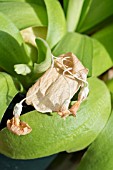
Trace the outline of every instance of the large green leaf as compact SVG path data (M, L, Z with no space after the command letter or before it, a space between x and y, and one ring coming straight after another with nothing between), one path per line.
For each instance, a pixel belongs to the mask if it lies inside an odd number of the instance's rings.
M90 92L87 100L82 103L76 117L70 116L66 118L66 120L62 119L57 113L52 113L52 115L38 113L37 111L33 111L21 116L21 119L27 122L31 126L33 130L29 135L23 136L17 136L9 132L7 128L4 128L0 133L0 152L12 158L27 159L46 156L52 154L62 151L66 150L70 150L70 151L83 149L87 146L96 138L99 133L103 128L107 121L110 113L111 107L110 95L107 88L103 82L95 78L90 78L89 81Z
M98 27L96 26L102 23L102 22L112 15L113 15L113 1L111 0L105 0L100 2L97 0L86 0L83 6L82 12L81 15L79 22L79 23L76 30L79 32L86 32L88 30L92 29L94 27Z
M101 42L104 46L110 55L113 61L113 23L110 24L99 31L92 35L93 38L95 38Z
M0 2L0 12L2 12L8 16L14 23L19 29L21 29L32 26L47 26L47 18L46 9L42 6L30 3L20 2Z
M56 45L61 38L62 38L66 31L66 24L64 15L63 10L60 5L60 3L56 0L52 1L54 0L44 0L46 5L48 17L48 28L47 37L47 41L51 48Z
M44 0L36 0L38 1L34 0L0 0L0 2L24 2L37 4L42 5L44 5Z
M87 36L76 33L67 33L57 45L53 51L53 53L55 56L59 56L60 54L68 52L72 52L81 60L85 67L86 66L89 70L89 74L90 76L92 71L92 76L98 76L104 72L112 66L113 64L108 53L102 44L98 41Z
M84 66L88 68L89 70L89 75L91 75L92 71L92 65L93 49L93 44L91 38L90 38L87 36L76 33L67 33L58 44L53 51L53 53L55 56L59 56L61 54L69 52L72 52L80 59Z
M20 47L18 48L21 48L20 53L21 55L21 51L24 55L24 58L23 55L19 57L18 61L19 60L21 60L21 64L23 62L27 62L28 64L29 60L31 65L32 63L33 62L35 57L36 57L36 51L33 46L32 49L28 48L29 47L25 44L23 39L20 33L20 32L17 28L11 21L11 20L6 17L3 13L0 13L0 30L6 32L11 35L11 40L13 36L17 41ZM5 53L8 49L8 48L9 47L12 49L13 47L7 46ZM17 51L15 51L15 56L18 55L17 53L16 55ZM5 59L4 57L4 62L6 62L7 58ZM6 43L2 41L1 41L2 44ZM7 57L9 54L10 53L7 53ZM6 40L4 41L8 41L10 40ZM4 55L2 54L1 54L2 56ZM12 62L11 60L10 62Z
M29 64L29 58L26 54L22 47L11 35L5 32L1 31L0 32L0 67L2 68L8 72L13 75L15 75L14 69L14 65L17 64Z
M18 91L17 90L15 86L14 81L12 78L12 77L5 73L1 72L0 73L0 122L1 120L1 119L6 109L13 98Z
M68 4L67 13L66 17L67 15L67 28L69 32L73 32L77 27L80 17L83 5L85 0L80 1L82 0L70 0Z
M17 40L20 45L24 42L23 41L20 33L16 26L2 13L0 13L0 30L6 32L10 34Z
M107 124L104 129L94 142L92 144L89 148L85 155L84 156L82 160L78 169L76 170L101 170L99 169L106 170L112 170L113 168L113 134L112 130L113 124L113 110L111 114L111 115Z
M95 39L92 39L93 43L93 56L92 71L92 76L98 76L105 72L107 70L112 66L113 66L113 63L108 52L107 51L101 43Z
M37 73L41 73L45 71L50 67L51 63L51 59L52 55L51 57L51 51L47 43L47 42L40 38L36 38L36 42L38 49L38 59L37 63L35 63L34 67L34 71L37 75Z

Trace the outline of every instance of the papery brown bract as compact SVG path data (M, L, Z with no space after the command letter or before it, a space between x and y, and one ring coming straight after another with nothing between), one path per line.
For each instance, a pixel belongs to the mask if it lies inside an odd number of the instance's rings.
M70 107L70 111L69 108L70 100L79 89L81 86L83 89L87 77L88 71L73 53L67 53L60 56L54 60L54 66L48 69L41 78L39 78L37 82L28 90L27 95L26 103L29 105L33 105L36 110L43 113L50 112L58 112L61 116L65 117L69 115L69 114L73 114L75 115L83 99L81 98L76 105L76 103L71 107L76 108L74 112ZM84 96L87 97L87 96L88 95Z

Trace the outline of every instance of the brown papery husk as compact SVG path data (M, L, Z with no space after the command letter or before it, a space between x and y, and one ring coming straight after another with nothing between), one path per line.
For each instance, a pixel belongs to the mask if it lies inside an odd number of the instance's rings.
M63 113L61 112L65 112L66 116L68 114L70 114L69 107L70 101L71 99L81 86L83 86L83 82L87 80L86 79L88 73L88 69L85 68L76 56L72 53L67 53L62 55L61 55L56 59L54 60L54 64L55 63L53 68L49 68L44 74L41 78L39 78L37 82L28 90L27 95L26 103L29 105L33 105L37 111L44 113L49 112L54 112L52 111ZM71 69L69 74L69 72L65 72L65 74L63 74L64 70L64 65L66 69L72 68ZM79 80L73 77L73 74L77 74L77 75L80 79L84 80L83 81ZM63 61L63 65L62 63ZM66 112L67 110L67 114Z

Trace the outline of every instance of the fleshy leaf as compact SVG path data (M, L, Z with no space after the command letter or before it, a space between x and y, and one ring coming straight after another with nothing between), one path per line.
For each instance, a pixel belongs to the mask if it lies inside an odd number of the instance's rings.
M101 42L106 49L110 56L111 56L111 57L113 61L113 45L112 47L113 41L113 23L112 23L108 25L91 36Z
M113 93L113 79L109 79L111 80L106 81L106 84L111 93Z
M59 2L56 0L52 1L54 0L44 0L46 5L48 17L48 28L47 37L47 41L51 48L55 46L58 42L64 35L66 32L66 23L63 11L61 7Z
M92 38L88 37L84 35L81 35L77 33L67 33L57 45L53 51L53 53L56 57L57 56L63 53L68 52L72 52L81 60L85 67L87 67L89 70L89 75L91 75L91 71L93 76L98 76L104 72L112 66L113 64L110 58L110 56L109 54L104 47L100 42ZM104 58L105 60L102 59Z
M25 76L26 75L30 73L31 71L31 69L25 64L16 64L15 66L14 64L14 69L17 74L20 74Z
M30 3L22 2L0 2L0 12L4 13L6 15L13 21L16 26L20 29L26 28L32 26L47 26L47 18L46 9L42 6Z
M93 56L92 71L92 76L98 76L105 72L107 70L111 67L113 66L113 63L108 52L107 51L101 43L95 39L92 39L93 43Z
M13 75L15 75L14 69L14 65L17 64L22 64L20 63L27 64L28 64L30 60L29 58L23 49L20 45L12 36L5 32L1 31L0 32L0 67L1 67L8 72Z
M90 92L87 100L83 102L78 112L76 117L70 116L66 118L66 120L62 119L58 114L54 113L51 115L38 113L37 111L33 111L21 116L21 119L29 124L32 128L32 132L28 135L20 137L15 135L10 132L5 127L0 133L0 152L10 157L18 159L27 159L41 157L67 150L73 151L82 149L89 145L97 136L103 128L107 121L110 113L111 107L110 95L107 88L103 82L95 78L90 78L89 81Z
M65 53L70 52L74 53L79 59L85 67L89 69L89 73L90 74L87 74L91 76L92 70L92 65L93 49L93 44L91 38L88 38L90 37L83 35L78 34L80 33L67 33L61 40L57 45L53 51L53 54L56 56L58 56Z
M12 35L10 36L12 36L17 40L20 45L22 45L23 41L18 29L17 28L4 14L0 12L0 24L1 22L0 26L0 30L8 33Z
M107 123L107 124L103 130L94 142L93 142L84 156L77 170L100 170L98 169L107 170L112 170L113 168L113 135L112 131L113 123L113 110L111 114L111 115Z
M11 101L18 91L15 86L14 81L12 78L12 77L5 73L1 72L0 73L0 122L2 117L3 116L6 109Z
M85 0L82 11L81 15L76 31L79 32L91 32L90 30L98 27L96 26L100 24L103 22L112 15L113 15L113 9L112 11L113 2L112 0L102 1L102 3L98 3L100 2L97 0Z
M28 51L24 42L18 28L15 26L13 22L9 19L2 13L0 13L0 24L1 22L0 26L0 30L6 32L16 39L18 42L21 48L21 51L25 52L23 53L28 53ZM29 61L30 60L26 54L26 59ZM32 64L32 61L31 62Z
M67 13L66 17L67 15L67 28L69 32L71 32L75 31L75 30L77 27L80 17L83 5L85 0L70 0L68 4Z
M36 42L38 49L38 59L37 63L34 64L34 71L36 74L41 73L45 71L50 67L51 63L51 56L52 58L51 54L51 50L50 50L49 46L46 41L40 38L36 38Z
M0 0L0 2L24 2L37 4L45 6L44 5L44 0L37 0L39 1L33 0L26 0L28 1L24 0Z

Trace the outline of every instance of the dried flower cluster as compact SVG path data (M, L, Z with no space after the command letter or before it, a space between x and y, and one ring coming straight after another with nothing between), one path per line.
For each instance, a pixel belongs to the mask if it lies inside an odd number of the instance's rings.
M75 116L80 104L87 96L89 92L87 79L88 69L87 70L73 53L66 53L54 59L54 65L48 69L28 91L27 93L26 102L29 105L33 105L36 110L43 113L50 112L58 112L58 114L65 118L66 117L71 114ZM13 120L8 120L7 125L9 129L18 135L23 135L28 133L32 130L31 129L26 123L25 127L25 123L21 123L21 121L18 121L18 123L15 123L15 118L11 119ZM69 107L70 101L75 94L80 88L80 91L78 95L78 99L75 103L70 109ZM20 113L19 111L18 118L19 120ZM16 115L15 113L14 116Z

